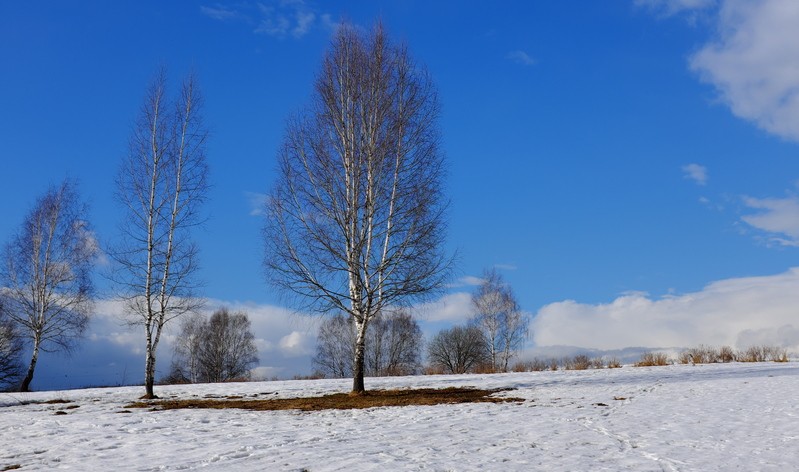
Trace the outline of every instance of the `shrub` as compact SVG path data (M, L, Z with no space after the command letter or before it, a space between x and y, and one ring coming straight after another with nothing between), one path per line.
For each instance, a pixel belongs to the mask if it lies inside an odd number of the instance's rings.
M727 363L736 361L736 355L732 348L728 346L722 346L719 350L719 358L720 362Z
M511 371L514 372L518 373L525 372L529 372L530 370L530 362L520 361L516 361L511 367Z
M680 353L677 361L684 364L690 363L695 365L697 364L714 363L719 362L720 356L719 351L712 347L701 345L697 347L688 349Z
M765 353L763 347L759 346L750 346L750 347L740 352L738 356L738 360L742 362L763 362L766 360Z
M512 372L533 372L544 371L548 369L549 365L547 361L539 358L535 358L529 361L519 361L514 364L512 368Z
M776 362L788 362L787 350L783 348L775 346L764 346L762 347L764 354L764 356L767 361Z
M565 358L563 363L566 370L586 370L591 367L591 360L588 356L584 355L577 355L572 358Z
M614 357L608 359L607 364L606 363L608 369L615 368L621 368L622 366L618 358Z
M658 353L648 352L644 353L639 361L635 363L635 367L654 366L663 366L671 364L671 361L667 355L663 353Z

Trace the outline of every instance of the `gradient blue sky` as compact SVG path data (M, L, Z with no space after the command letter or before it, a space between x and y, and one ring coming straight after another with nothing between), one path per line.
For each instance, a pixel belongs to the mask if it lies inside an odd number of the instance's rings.
M308 102L313 80L336 23L344 19L367 28L380 17L395 40L406 42L415 58L429 69L439 89L443 110L441 125L450 168L447 191L451 199L448 246L461 255L450 293L425 310L426 332L468 317L467 295L483 268L497 266L515 290L522 307L536 317L529 348L563 344L602 349L649 345L653 347L687 345L694 342L744 344L748 335L799 349L799 274L790 269L799 263L799 3L789 0L658 0L545 2L375 1L329 2L263 0L226 2L2 2L0 12L0 241L8 241L35 199L47 186L68 176L79 180L100 242L114 241L119 214L113 200L113 180L147 85L160 65L166 65L174 84L190 70L196 71L206 100L205 117L211 131L208 152L213 188L206 208L211 219L195 236L201 248L206 297L258 313L264 374L307 373L314 329L280 324L281 297L263 282L258 201L270 186L285 119ZM89 335L115 346L135 346L108 338L110 307ZM111 347L89 343L84 358ZM125 381L138 378L139 364L132 362ZM103 296L106 282L97 278Z

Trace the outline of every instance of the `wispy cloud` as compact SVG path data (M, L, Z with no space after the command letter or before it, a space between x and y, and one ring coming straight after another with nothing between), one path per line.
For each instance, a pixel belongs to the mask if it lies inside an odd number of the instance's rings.
M247 200L250 209L249 214L251 216L261 216L264 214L264 210L268 197L266 194L253 192L245 192L245 196Z
M314 9L301 0L295 0L289 1L284 0L267 4L259 4L260 19L254 32L279 38L283 38L290 35L296 39L301 38L307 34L314 25L317 18L317 14Z
M501 270L513 271L517 270L517 266L512 264L496 264L495 263L494 268Z
M693 163L686 165L682 166L682 170L684 174L684 178L694 181L697 184L702 186L706 185L707 179L707 167L698 164Z
M724 0L718 13L716 29L718 33L715 39L702 47L690 57L690 67L702 81L713 86L718 93L720 101L729 107L734 115L752 122L765 131L790 140L799 141L799 50L796 46L799 42L799 2L782 0L743 1L739 0Z
M227 21L235 19L239 17L239 13L235 9L231 9L218 4L214 6L201 6L200 9L201 13L215 20L222 21Z
M272 0L264 2L253 3L249 2L237 4L236 8L227 7L217 4L213 6L201 6L200 10L206 16L218 21L240 20L244 23L252 26L254 33L261 34L281 39L288 37L299 39L307 35L314 27L331 28L331 25L335 25L330 14L319 11L318 9L302 0Z
M521 50L515 50L510 52L506 55L506 59L510 60L518 64L526 66L531 66L536 64L536 60L529 55L525 52Z
M666 17L672 16L683 13L693 14L698 11L708 9L718 4L717 0L635 0L634 4L639 7L646 8L652 11L656 14Z
M747 208L760 211L753 214L742 216L742 221L754 228L764 232L769 243L785 246L799 246L799 197L790 196L785 198L769 198L761 199L749 197L744 197L744 203Z
M799 267L778 275L730 279L714 282L697 292L655 299L641 293L624 295L607 304L585 304L574 301L564 301L550 304L540 309L531 326L536 345L566 345L598 349L619 349L632 346L651 347L689 347L701 344L722 345L743 348L755 343L780 345L794 351L799 350L799 323L796 318L796 308L799 304Z

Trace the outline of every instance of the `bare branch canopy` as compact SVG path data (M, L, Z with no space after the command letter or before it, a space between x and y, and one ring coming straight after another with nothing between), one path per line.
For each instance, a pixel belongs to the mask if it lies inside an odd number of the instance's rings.
M380 23L367 35L348 25L341 26L322 62L310 105L297 116L289 120L278 158L278 177L267 202L264 236L266 272L271 283L291 294L305 307L321 312L340 311L352 317L356 325L353 392L363 392L364 345L367 325L386 308L425 298L441 287L448 276L451 259L443 252L447 201L443 193L445 169L438 122L440 111L437 93L428 73L414 62L404 46L391 44Z

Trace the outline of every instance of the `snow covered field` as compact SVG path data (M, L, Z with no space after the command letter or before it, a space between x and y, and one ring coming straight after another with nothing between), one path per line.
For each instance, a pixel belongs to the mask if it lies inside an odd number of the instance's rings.
M123 414L124 406L144 392L138 387L0 395L0 469L20 464L22 470L218 470L299 471L424 470L573 471L622 470L645 471L787 471L799 468L799 362L782 364L728 364L527 373L497 375L437 376L367 379L367 388L475 386L482 388L515 387L502 395L525 398L524 403L484 403L301 413L296 411L260 412L237 410L191 410L151 411L137 408ZM319 380L161 387L155 392L164 397L248 395L260 394L260 398L280 398L348 391L349 380ZM31 403L58 399L74 402L55 404Z

